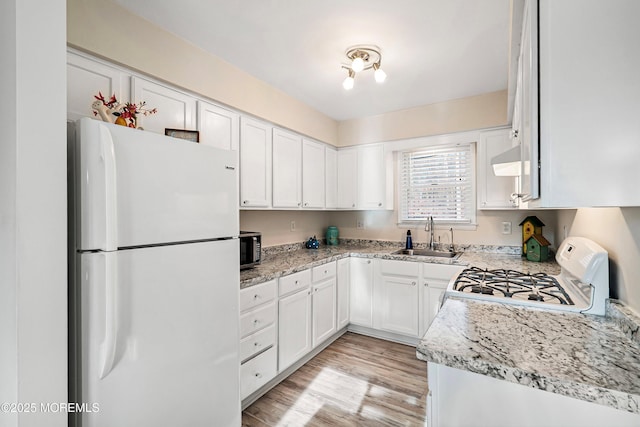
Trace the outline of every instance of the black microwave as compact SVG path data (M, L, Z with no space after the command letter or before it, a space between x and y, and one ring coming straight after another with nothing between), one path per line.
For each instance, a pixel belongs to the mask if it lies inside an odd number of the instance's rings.
M240 231L239 237L240 243L240 268L241 270L253 267L261 263L261 233L257 232Z

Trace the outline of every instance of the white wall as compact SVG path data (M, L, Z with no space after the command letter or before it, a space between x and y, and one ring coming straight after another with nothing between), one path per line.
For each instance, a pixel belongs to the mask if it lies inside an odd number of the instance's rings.
M240 229L244 231L258 231L262 233L262 243L265 247L305 241L310 237L315 235L318 239L323 238L329 225L329 219L328 212L316 211L240 211ZM291 221L295 221L295 231L291 231Z
M373 116L343 121L338 123L338 138L340 146L345 146L377 142L382 142L436 135L440 135L502 126L507 124L507 91L504 90L470 97L441 102Z
M518 224L527 216L535 214L544 224L543 233L553 246L556 227L556 216L555 211L477 211L477 230L454 230L454 244L501 245L517 246L521 244L521 228ZM397 226L397 211L363 211L361 212L332 212L329 216L330 225L334 225L339 228L340 236L347 238L399 241L404 241L406 230L411 229L413 243L429 243L429 233L424 230L424 223L414 227ZM443 244L450 242L449 226L436 227L435 234L436 243L440 237ZM507 235L502 234L502 221L512 222L512 233ZM358 219L364 223L365 229L356 228Z
M42 403L67 402L67 268L66 173L66 77L65 4L64 0L5 0L0 3L0 53L2 60L0 71L0 124L3 134L0 153L0 401L10 403L25 402ZM0 425L5 426L67 426L67 414L22 413L14 414L0 413Z
M590 238L602 246L609 252L610 266L610 288L612 297L620 299L637 313L640 313L640 207L632 208L583 208L576 210L564 210L558 211L558 233L562 233L565 226L569 235L580 236ZM562 234L558 234L555 239L562 238Z
M147 21L129 12L116 2L108 0L68 0L68 15L67 41L70 46L86 51L227 105L330 144L337 145L337 122L309 106L260 80L250 75L244 71ZM176 7L181 7L180 3L176 3Z

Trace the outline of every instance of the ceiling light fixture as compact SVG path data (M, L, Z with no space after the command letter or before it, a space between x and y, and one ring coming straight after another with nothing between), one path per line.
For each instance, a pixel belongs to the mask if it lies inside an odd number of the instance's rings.
M351 47L346 50L345 54L350 62L349 64L342 64L342 68L348 70L348 75L343 82L343 88L348 91L354 87L354 82L355 74L373 68L375 81L379 83L385 82L387 75L381 68L381 51L379 47L372 45L357 45Z

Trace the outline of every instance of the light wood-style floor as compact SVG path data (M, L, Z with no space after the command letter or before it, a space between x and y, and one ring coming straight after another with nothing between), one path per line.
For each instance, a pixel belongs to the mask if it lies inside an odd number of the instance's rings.
M414 347L399 344L351 333L347 333L250 406L243 412L242 423L244 427L288 426L425 426L427 384L426 363L416 359Z

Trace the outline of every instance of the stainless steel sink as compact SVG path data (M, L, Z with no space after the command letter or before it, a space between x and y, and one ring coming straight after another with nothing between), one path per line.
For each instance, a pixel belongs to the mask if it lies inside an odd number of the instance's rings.
M449 252L432 250L428 249L415 249L411 250L407 249L401 249L391 253L397 255L407 255L422 256L426 256L446 258L453 258L459 254L455 252Z

